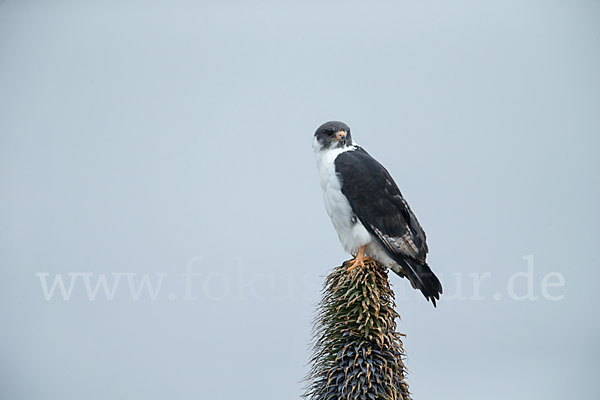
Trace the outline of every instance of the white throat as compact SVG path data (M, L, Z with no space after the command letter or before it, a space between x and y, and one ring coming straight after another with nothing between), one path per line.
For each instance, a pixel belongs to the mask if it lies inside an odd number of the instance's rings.
M341 147L324 149L322 147L316 138L313 139L313 148L315 155L320 178L321 188L325 190L331 178L335 173L335 160L339 154L356 149L357 145L353 142L349 145Z

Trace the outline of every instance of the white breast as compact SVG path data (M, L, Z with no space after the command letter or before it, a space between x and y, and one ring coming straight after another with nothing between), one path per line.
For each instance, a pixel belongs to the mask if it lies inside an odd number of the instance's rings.
M335 170L335 160L342 152L353 150L355 147L346 147L341 149L321 150L319 145L315 140L313 146L315 152L325 207L328 214L338 234L339 239L346 251L351 254L355 255L361 246L370 244L372 240L371 236L364 227L361 222L355 219L350 205L347 199L341 191L341 182Z

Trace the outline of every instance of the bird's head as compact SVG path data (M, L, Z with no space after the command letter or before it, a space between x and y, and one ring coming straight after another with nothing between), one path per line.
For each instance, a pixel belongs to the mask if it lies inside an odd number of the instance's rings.
M351 137L350 128L345 123L338 121L330 121L321 125L316 131L314 135L313 148L314 146L315 151L319 151L342 148L354 145Z

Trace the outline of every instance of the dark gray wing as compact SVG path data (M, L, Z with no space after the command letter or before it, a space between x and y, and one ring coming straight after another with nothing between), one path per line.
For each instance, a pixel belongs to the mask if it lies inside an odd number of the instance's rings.
M335 168L342 185L342 192L348 199L354 213L369 232L385 250L387 254L401 266L413 285L421 290L427 298L432 300L435 306L435 300L442 291L441 285L426 263L426 257L428 250L425 233L387 170L376 160L358 146L356 150L341 153L335 160Z
M369 231L383 241L386 248L396 253L424 262L428 251L425 233L387 170L376 160L360 147L355 150L346 152L339 155L335 161L336 171L342 183L342 192L348 199L354 212Z

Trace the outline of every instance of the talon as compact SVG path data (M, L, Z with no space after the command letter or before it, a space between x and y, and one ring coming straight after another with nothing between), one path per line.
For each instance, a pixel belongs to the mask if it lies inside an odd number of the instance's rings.
M347 269L347 273L356 268L361 267L365 268L365 261L369 261L370 259L369 257L365 255L365 246L361 246L359 249L358 253L355 257L355 258L350 261Z

